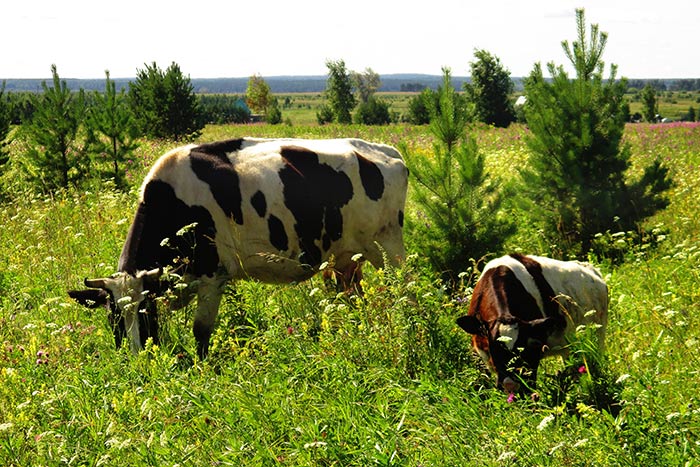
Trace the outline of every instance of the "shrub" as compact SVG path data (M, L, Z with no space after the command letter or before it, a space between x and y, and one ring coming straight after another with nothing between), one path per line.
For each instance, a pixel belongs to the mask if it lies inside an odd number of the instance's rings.
M408 105L408 114L407 118L408 122L417 125L426 125L430 123L430 109L439 107L437 105L438 95L433 90L426 88L419 94L410 98Z
M385 125L391 123L391 119L389 109L389 104L373 96L370 96L367 101L360 104L357 109L354 117L355 123L369 125Z
M333 122L334 116L333 111L329 105L323 104L319 108L316 114L317 121L319 125L324 125L324 124Z
M9 99L7 99L4 93L5 91L5 83L4 81L1 88L0 86L0 175L2 172L2 167L9 161L9 154L7 147L9 143L8 138L11 127L11 107Z
M276 98L271 101L268 107L266 113L265 118L268 124L275 125L282 123L282 114L277 100Z
M250 122L251 112L243 99L239 96L227 95L206 95L202 94L198 96L198 107L200 110L203 121L207 123L219 124L234 123L245 123Z

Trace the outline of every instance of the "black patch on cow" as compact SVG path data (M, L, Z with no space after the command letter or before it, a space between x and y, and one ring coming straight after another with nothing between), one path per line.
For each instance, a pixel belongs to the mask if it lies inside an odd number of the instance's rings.
M384 190L384 178L379 168L371 161L356 152L355 155L358 161L360 178L366 194L371 200L377 201L382 197Z
M229 140L221 141L199 145L191 150L195 152L213 155L225 162L228 162L228 155L240 150L244 141L243 139L233 139Z
M495 302L501 304L502 309L508 310L513 316L519 319L529 321L543 317L534 297L529 293L511 269L504 265L491 269L487 270L479 281L486 280L492 284L492 292L495 297ZM500 316L481 317L484 321L491 322L496 319L503 318ZM492 312L498 312L495 308Z
M232 163L228 160L226 149L231 148L225 144L230 142L224 142L200 146L193 148L189 156L192 170L198 178L208 184L215 200L227 216L233 218L238 225L243 225L242 202L242 196L240 190L239 178Z
M289 248L288 241L288 237L284 225L280 219L273 215L270 215L268 219L268 224L270 243L279 251L285 251Z
M142 201L138 207L135 218L130 228L119 262L119 270L133 274L138 271L173 265L180 274L186 271L198 276L215 274L219 263L219 258L214 241L216 230L212 217L208 210L201 206L188 206L176 196L172 187L167 183L153 179L146 185ZM195 223L197 225L180 235L176 235L182 228ZM167 243L162 242L167 237Z
M404 214L403 210L399 210L398 215L398 223L400 227L403 227L404 221Z
M559 307L555 299L556 295L550 284L546 280L542 271L542 266L536 261L521 254L516 253L509 255L524 266L533 279L537 287L543 302L544 312L546 317L562 318L562 325L565 326L565 319L560 312Z
M264 218L266 213L266 199L263 193L259 189L251 198L251 204L257 213L261 218Z
M300 254L299 262L313 266L319 266L322 260L322 252L315 243L323 238L323 247L326 251L332 242L342 238L343 221L340 209L349 202L353 195L353 187L349 178L345 173L337 171L327 164L320 163L318 155L308 149L290 146L281 148L281 156L285 166L278 172L283 185L284 204L296 219L294 227L299 239Z

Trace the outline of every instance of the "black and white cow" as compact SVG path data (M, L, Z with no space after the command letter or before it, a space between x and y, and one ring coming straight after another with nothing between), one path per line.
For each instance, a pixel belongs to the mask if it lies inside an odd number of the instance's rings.
M200 359L206 356L224 287L229 281L248 278L274 283L303 281L315 274L323 263L330 261L349 287L358 278L360 263L365 258L377 268L383 265L383 253L394 264L405 256L402 231L408 172L399 152L390 146L353 139L320 140L243 138L206 144L181 147L166 153L156 162L143 182L138 207L119 260L118 272L110 277L84 280L87 290L69 291L70 296L88 307L108 306L117 346L129 335L132 352L141 349L149 337L159 342L155 299L170 286L161 277L164 267L181 276L186 287L173 307L185 305L196 294L198 301L193 327Z
M513 254L495 259L487 263L474 289L467 315L459 318L456 323L467 332L473 335L472 342L476 351L496 375L498 387L509 393L521 391L520 381L524 382L523 390L527 387L534 390L540 358L552 355L565 355L567 340L581 324L598 324L597 336L601 349L604 342L608 308L608 289L599 272L591 265L575 261L560 261L542 257Z

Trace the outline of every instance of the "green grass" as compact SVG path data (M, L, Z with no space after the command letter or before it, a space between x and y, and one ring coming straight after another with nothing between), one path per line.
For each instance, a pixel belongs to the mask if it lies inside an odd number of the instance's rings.
M317 123L316 116L317 109L325 102L322 93L293 93L277 95L284 121L289 121L294 125L312 125ZM696 115L700 115L700 91L665 91L659 93L657 100L659 109L659 114L674 121L680 120L687 114L689 107L694 107ZM385 93L379 92L377 97L387 102L391 113L403 117L407 116L409 100L417 94L409 92L404 93L398 92ZM630 103L630 111L633 115L636 112L642 113L642 103L638 92L627 94L627 98Z
M447 296L428 272L406 233L411 258L402 268L380 271L367 267L364 298L337 296L319 278L297 285L276 286L244 281L226 296L208 361L192 363L195 344L190 330L193 308L164 313L164 342L134 357L126 348L115 350L104 312L85 309L67 299L66 290L80 286L83 277L112 274L135 207L137 186L152 161L172 143L145 142L130 169L132 192L120 193L107 188L42 197L26 195L0 207L0 354L0 465L391 465L395 466L612 465L700 465L700 397L698 393L700 333L700 127L696 125L640 125L628 126L626 135L638 164L658 155L670 166L675 182L668 209L647 222L665 235L656 248L629 247L627 262L618 268L600 264L612 290L607 350L600 373L592 370L571 383L565 398L557 398L555 377L563 365L554 359L543 366L540 381L542 400L508 402L470 350L468 336L453 324L466 305ZM432 143L425 128L397 126L379 128L252 125L207 127L202 140L248 135L321 137L354 136L395 144L400 140L428 154ZM509 180L528 156L522 140L524 127L502 130L479 127L476 134L494 175ZM541 251L536 233L524 227L509 246L535 254ZM596 397L608 388L618 406L612 415Z

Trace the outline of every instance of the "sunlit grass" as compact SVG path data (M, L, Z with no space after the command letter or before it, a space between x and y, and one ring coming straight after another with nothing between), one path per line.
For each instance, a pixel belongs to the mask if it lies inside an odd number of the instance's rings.
M113 273L135 207L137 187L152 161L175 143L145 141L131 165L132 190L124 193L107 188L45 197L26 196L0 207L0 370L0 465L395 465L418 466L469 465L697 465L700 460L700 397L697 393L700 337L700 224L700 126L687 124L672 126L634 125L625 130L636 163L659 155L671 169L675 182L668 209L647 222L667 232L657 246L630 250L630 259L618 268L601 264L611 289L611 305L606 354L598 381L609 381L619 405L613 415L593 397L606 387L572 380L567 399L550 398L552 379L565 368L559 361L545 363L540 381L543 399L510 401L494 388L492 378L472 354L468 336L454 325L454 318L465 312L465 302L448 296L425 268L418 251L403 268L380 271L367 267L364 298L337 296L319 278L297 285L275 286L243 281L225 298L209 361L194 364L195 345L191 331L192 307L166 314L164 342L136 356L115 348L103 310L90 311L70 302L65 290L81 286L82 277ZM402 141L429 154L433 144L425 128L406 126L370 128L358 126L296 127L252 125L206 127L202 141L244 136L357 137L394 144ZM493 174L507 181L527 159L522 125L505 130L478 127L474 130ZM538 239L523 230L511 245L526 252L539 253Z

